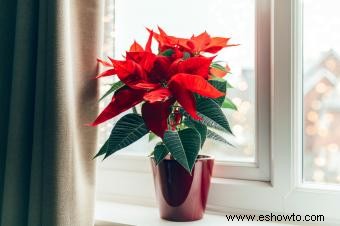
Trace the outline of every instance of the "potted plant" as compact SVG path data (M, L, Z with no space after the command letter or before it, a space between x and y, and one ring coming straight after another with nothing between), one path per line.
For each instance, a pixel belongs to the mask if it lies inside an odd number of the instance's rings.
M149 133L158 136L161 140L155 147L151 155L151 161L154 178L156 194L162 218L175 221L189 221L201 219L205 209L214 160L211 156L198 155L206 139L209 138L229 144L227 140L209 128L232 134L229 124L221 109L223 107L235 109L235 105L226 97L226 91L230 86L223 77L229 72L229 67L218 62L214 62L215 54L225 47L234 46L227 43L230 38L212 37L206 32L190 38L180 38L168 35L159 27L158 33L148 29L149 37L144 49L136 40L127 52L124 60L109 59L109 61L97 60L107 69L96 77L117 76L119 79L104 96L114 93L111 101L91 125L95 126L112 118L129 109L134 108L133 113L129 113L120 118L112 130L110 136L96 155L107 157L138 140ZM158 42L158 54L153 53L151 47L153 38ZM140 113L135 109L137 104L142 104Z

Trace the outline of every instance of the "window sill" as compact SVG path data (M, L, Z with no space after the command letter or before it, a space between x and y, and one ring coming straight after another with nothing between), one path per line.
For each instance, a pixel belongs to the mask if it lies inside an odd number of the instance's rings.
M109 202L100 202L102 201L96 203L96 211L95 215L96 219L96 223L95 226L149 226L178 225L197 226L215 225L213 226L223 226L227 225L234 226L242 225L255 226L282 226L295 225L293 224L286 224L270 222L238 222L236 221L232 222L228 222L226 218L222 215L218 215L215 213L207 212L202 220L191 222L172 222L164 220L159 218L158 210L157 208L134 205Z

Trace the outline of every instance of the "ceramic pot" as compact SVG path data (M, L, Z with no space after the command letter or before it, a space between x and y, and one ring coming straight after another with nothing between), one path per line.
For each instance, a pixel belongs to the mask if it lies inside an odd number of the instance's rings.
M151 157L151 162L152 166L156 196L158 203L160 215L161 218L172 221L194 221L202 218L206 207L207 200L214 162L212 157L203 155L199 155L197 159L191 175L176 161L167 157L156 166L154 159Z

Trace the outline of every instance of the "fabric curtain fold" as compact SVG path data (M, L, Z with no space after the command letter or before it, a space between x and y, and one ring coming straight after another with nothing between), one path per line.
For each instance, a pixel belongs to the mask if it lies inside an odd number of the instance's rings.
M97 82L93 78L97 72L96 57L100 55L103 4L103 0L1 0L0 5L0 150L0 226L88 226L93 225L95 173L95 162L92 158L96 150L96 129L84 126L97 116Z

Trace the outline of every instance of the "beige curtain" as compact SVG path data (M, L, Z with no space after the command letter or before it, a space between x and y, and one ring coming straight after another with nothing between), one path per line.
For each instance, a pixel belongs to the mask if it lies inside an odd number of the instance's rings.
M0 226L93 226L94 203L95 163L92 158L96 150L96 129L83 125L94 120L97 113L97 82L92 79L96 72L96 58L99 54L101 31L102 0L0 0L0 167Z

